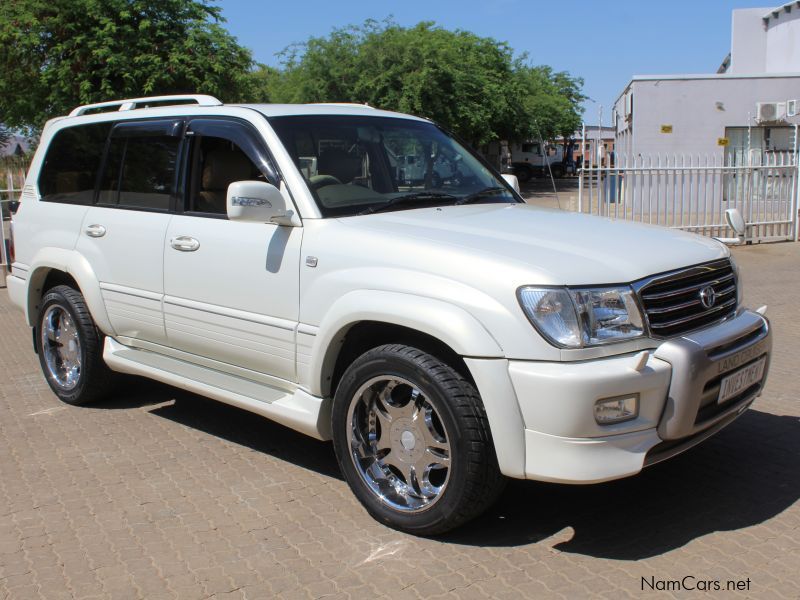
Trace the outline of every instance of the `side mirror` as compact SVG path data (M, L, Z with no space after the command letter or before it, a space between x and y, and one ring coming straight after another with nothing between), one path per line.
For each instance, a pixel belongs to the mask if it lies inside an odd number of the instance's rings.
M725 218L728 225L734 232L736 236L742 240L744 239L746 232L746 223L739 210L735 208L725 210Z
M232 221L269 223L270 222L282 225L294 225L292 211L287 210L284 198L279 189L270 183L259 181L239 181L231 183L228 187L226 204L228 218Z
M503 179L518 193L520 193L520 188L519 181L516 175L510 174L502 174Z

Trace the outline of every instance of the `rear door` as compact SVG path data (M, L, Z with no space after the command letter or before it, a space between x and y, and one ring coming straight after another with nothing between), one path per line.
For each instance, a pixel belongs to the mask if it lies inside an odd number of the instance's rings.
M115 125L109 138L96 203L85 215L76 250L88 259L98 278L110 320L117 336L162 344L167 342L162 312L163 288L163 251L166 232L171 216L170 209L175 203L183 121L174 119L131 121Z
M186 127L188 175L184 184L185 201L171 221L166 235L164 257L164 312L167 336L171 347L195 356L198 362L209 359L219 362L218 368L243 369L295 382L295 337L299 308L299 265L303 227L285 227L269 223L245 223L228 221L226 214L226 194L229 183L241 180L263 180L280 186L273 164L260 136L252 126L240 120L203 118L190 121Z

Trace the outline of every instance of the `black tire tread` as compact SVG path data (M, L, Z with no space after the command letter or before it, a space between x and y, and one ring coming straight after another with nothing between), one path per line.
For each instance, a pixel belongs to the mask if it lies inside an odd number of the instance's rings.
M420 372L432 378L444 390L452 408L463 425L462 434L469 437L468 474L465 487L455 510L437 523L420 529L404 527L406 531L419 535L437 535L453 529L478 516L495 502L505 487L506 479L500 472L487 417L483 403L475 386L452 367L423 350L403 344L386 344L367 351L352 364L369 361L389 354L412 363ZM346 371L342 381L348 376Z

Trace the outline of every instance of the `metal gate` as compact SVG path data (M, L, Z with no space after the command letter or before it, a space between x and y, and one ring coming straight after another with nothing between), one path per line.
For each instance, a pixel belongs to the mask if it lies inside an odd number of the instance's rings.
M794 150L781 152L743 149L726 153L725 157L677 156L623 156L610 154L597 161L588 161L579 172L578 211L608 217L673 227L711 236L731 242L798 241L798 187L800 183L797 146L795 141ZM725 211L730 208L737 208L747 224L744 238L738 238L726 221Z

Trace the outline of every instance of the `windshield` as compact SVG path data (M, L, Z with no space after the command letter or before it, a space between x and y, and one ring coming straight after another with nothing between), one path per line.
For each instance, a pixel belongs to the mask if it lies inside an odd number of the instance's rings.
M431 122L385 117L325 115L321 116L294 116L270 118L270 122L305 179L324 217L347 216L390 210L399 210L437 205L488 202L517 203L517 199L507 184L475 155Z

